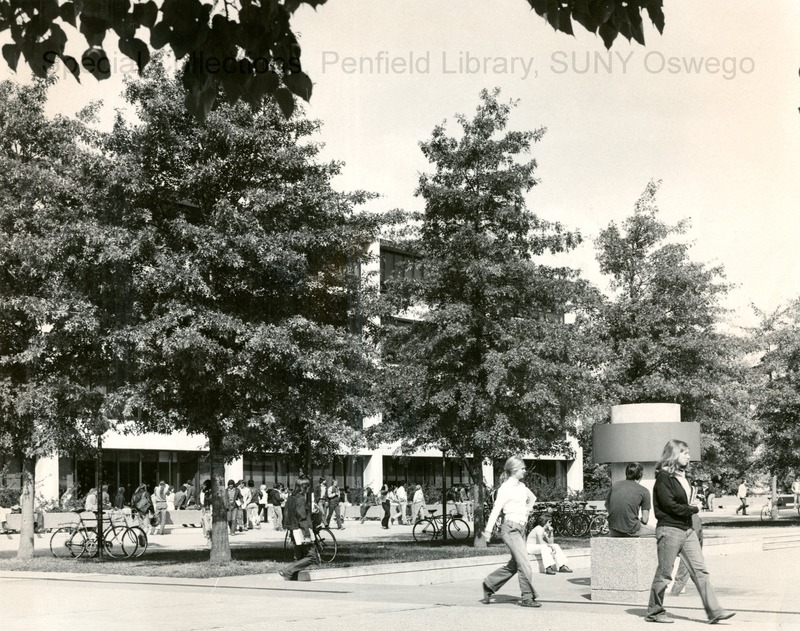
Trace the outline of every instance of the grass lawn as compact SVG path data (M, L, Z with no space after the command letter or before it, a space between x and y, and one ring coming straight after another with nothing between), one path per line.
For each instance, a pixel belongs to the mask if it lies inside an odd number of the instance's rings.
M262 574L275 572L291 560L291 554L277 545L258 547L232 549L232 561L222 565L210 565L208 550L185 551L175 550L148 550L140 559L105 559L101 561L94 559L58 559L47 553L26 562L8 558L0 559L0 571L15 571L97 573L133 576L166 577L196 579L241 575ZM416 562L429 560L499 555L506 554L506 547L499 542L484 549L475 549L470 542L425 544L413 542L364 542L340 544L337 556L333 563L323 564L325 568L360 566L375 564ZM590 540L562 538L558 541L563 548L588 547Z

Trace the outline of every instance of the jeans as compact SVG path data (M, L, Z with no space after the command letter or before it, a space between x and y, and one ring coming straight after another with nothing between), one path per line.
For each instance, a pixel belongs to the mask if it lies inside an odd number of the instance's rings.
M335 516L337 525L341 530L343 521L339 504L340 504L340 500L334 497L328 500L328 506L326 518L326 522L329 526L331 523L331 518Z
M680 562L671 591L673 595L681 592L689 580L690 574L687 566L682 560ZM698 514L694 514L692 517L692 524L697 536L701 549L703 545L703 539L702 522Z
M517 573L523 601L535 599L538 595L532 583L532 569L528 558L524 533L525 525L509 521L505 521L502 526L501 535L511 554L509 562L491 573L484 581L486 587L495 593Z
M649 616L655 616L665 611L663 604L664 595L667 587L670 582L675 560L679 556L688 569L690 576L695 584L700 595L708 618L712 619L722 611L712 587L697 534L694 529L683 530L679 528L659 525L656 530L658 565L651 588L649 603L647 612Z
M381 523L383 528L389 528L390 512L390 501L386 501L382 502L382 506L384 513Z
M274 529L279 531L283 530L282 522L283 520L282 507L274 505L269 505L269 509Z
M294 545L294 553L297 560L284 568L284 573L289 576L290 580L298 580L298 576L299 572L318 562L318 558L315 546L310 543L295 544Z

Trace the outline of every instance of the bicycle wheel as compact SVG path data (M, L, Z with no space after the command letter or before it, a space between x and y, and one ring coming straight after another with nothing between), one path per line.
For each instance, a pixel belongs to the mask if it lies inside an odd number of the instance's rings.
M85 542L85 537L83 532L71 526L64 526L57 529L52 535L50 541L50 548L53 555L57 558L67 559L78 558L83 553Z
M121 525L112 525L107 528L103 535L103 552L113 558L129 558L135 554L138 546L137 536L129 527Z
M470 537L470 528L466 521L459 518L453 518L448 523L448 536L454 540L464 540Z
M416 542L429 542L437 538L438 534L436 525L429 519L423 519L415 524L412 533Z
M570 528L569 519L566 514L559 512L553 512L551 520L555 536L569 536Z
M330 529L325 526L316 530L314 542L321 562L326 563L332 562L336 557L338 546L335 536Z
M127 556L130 557L137 558L143 555L146 551L149 543L147 534L144 529L139 526L132 526L128 529L135 539L136 546L132 554L128 554L128 549L130 546L130 542L127 538L123 539L123 549Z
M591 537L608 535L609 529L606 515L601 514L593 517L590 523L589 530L589 534Z
M98 540L97 533L92 530L85 530L85 539L82 551L77 557L87 557L91 558L97 556L98 550Z
M576 537L582 537L588 534L590 522L588 516L582 513L575 513L570 517L569 528L571 536Z

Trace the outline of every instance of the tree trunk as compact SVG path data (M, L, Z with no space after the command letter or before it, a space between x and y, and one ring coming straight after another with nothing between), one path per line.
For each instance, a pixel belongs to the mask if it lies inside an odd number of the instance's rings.
M16 558L20 560L31 560L34 556L34 522L35 486L35 458L23 457L21 475L21 496L20 500L21 516L20 542Z
M473 513L474 517L474 530L475 534L474 545L475 548L486 548L489 542L484 536L485 525L487 516L484 513L484 509L486 497L482 466L483 466L484 457L482 453L474 450L472 460L471 474L476 492L473 493L474 503Z
M771 493L772 497L771 520L778 520L778 505L777 482L777 475L772 475L771 480Z
M223 495L226 487L224 476L224 459L221 455L221 448L222 438L214 436L209 436L209 447L211 463L211 476L213 511L212 516L212 545L210 559L211 564L221 564L230 562L231 554L227 521L227 511L225 507Z

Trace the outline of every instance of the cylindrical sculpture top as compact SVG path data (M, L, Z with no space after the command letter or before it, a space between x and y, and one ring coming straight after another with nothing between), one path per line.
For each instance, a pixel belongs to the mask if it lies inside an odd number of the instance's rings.
M593 460L597 463L655 462L660 458L664 445L671 439L681 439L688 444L694 460L700 460L700 427L698 423L680 423L680 406L675 404L649 403L612 406L612 423L593 426Z
M639 404L629 404L612 406L610 423L657 423L680 422L681 418L680 405L668 403L643 403Z

